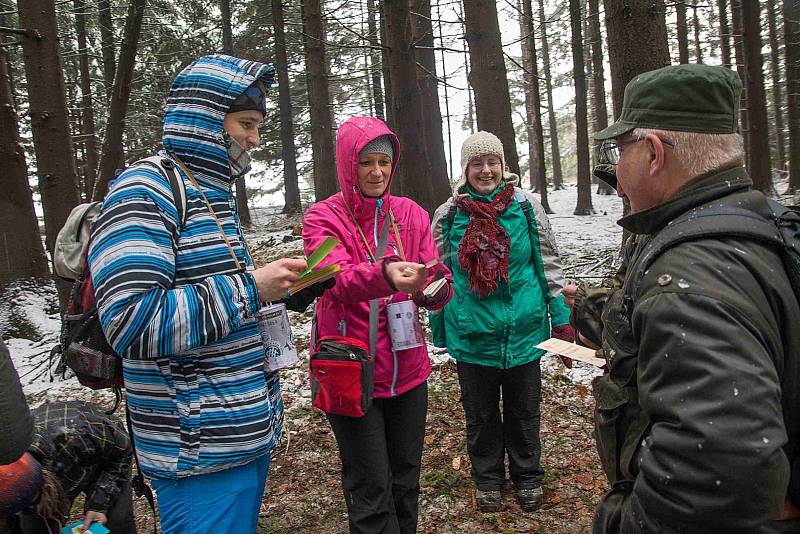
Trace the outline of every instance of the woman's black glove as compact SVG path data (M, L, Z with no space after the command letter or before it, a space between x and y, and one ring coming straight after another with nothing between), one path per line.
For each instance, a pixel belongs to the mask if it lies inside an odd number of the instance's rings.
M335 283L335 277L312 285L282 300L288 309L300 313L304 312L311 303L317 298L323 295L325 290L334 287Z

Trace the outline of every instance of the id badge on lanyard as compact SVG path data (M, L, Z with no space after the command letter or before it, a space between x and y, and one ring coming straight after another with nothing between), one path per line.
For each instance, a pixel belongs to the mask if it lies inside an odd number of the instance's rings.
M260 335L265 351L265 370L273 371L293 365L298 361L298 355L289 321L286 307L284 303L275 303L261 307L256 314Z
M424 338L421 325L419 320L418 309L412 300L405 300L398 302L390 303L385 306L388 321L389 331L392 348L394 352L420 347L424 345Z

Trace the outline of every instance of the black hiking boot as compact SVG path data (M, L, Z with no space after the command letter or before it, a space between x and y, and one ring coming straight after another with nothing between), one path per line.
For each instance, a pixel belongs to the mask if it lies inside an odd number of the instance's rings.
M543 491L541 487L537 487L535 488L529 488L519 489L516 493L517 500L524 512L533 512L539 509L543 502Z
M478 507L481 512L495 512L499 511L501 504L501 492L498 490L493 490L483 491L479 489L476 489L475 497Z

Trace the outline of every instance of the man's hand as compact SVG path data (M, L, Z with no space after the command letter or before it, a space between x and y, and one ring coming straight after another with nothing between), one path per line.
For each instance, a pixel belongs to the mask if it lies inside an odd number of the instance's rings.
M307 269L307 262L303 259L283 258L270 263L252 272L254 278L259 292L259 297L262 302L268 302L277 301L283 298L288 288L296 281L300 278L300 274Z
M96 522L105 525L107 522L107 517L104 513L97 511L88 511L85 516L82 527L81 528L81 532L85 532L89 528L93 522Z
M386 265L386 275L391 281L397 291L405 293L412 293L423 286L426 280L428 274L428 270L424 264L400 261L395 261Z
M568 306L572 309L574 305L574 300L578 289L577 285L569 283L562 288L562 293L565 297L565 301Z

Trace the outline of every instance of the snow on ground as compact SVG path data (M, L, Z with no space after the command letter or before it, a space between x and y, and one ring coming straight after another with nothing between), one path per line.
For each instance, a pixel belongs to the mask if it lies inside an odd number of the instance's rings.
M34 406L46 400L85 397L90 393L73 377L50 376L48 365L50 349L57 343L60 328L54 286L43 288L24 284L9 288L0 298L0 332L11 352L25 391ZM572 277L595 265L598 259L615 255L621 240L621 229L614 223L621 215L621 200L615 196L592 196L596 215L579 217L572 215L577 200L577 188L568 184L564 190L549 192L550 206L554 212L550 218L567 276ZM280 205L253 209L254 228L247 235L256 263L262 264L284 256L298 256L302 254L302 243L298 234L299 217L280 214ZM290 312L290 319L300 352L300 362L293 367L282 371L283 390L295 406L304 406L310 402L307 374L308 345L311 328L310 313L300 314ZM585 383L598 374L597 368L577 362L573 369L563 374L572 381ZM446 352L429 346L434 365L441 365L450 359ZM546 371L563 372L561 364L549 354L542 363ZM599 276L586 281L599 282L600 276L611 268L611 259L585 276ZM24 316L32 328L20 329L14 321L14 317ZM110 392L100 392L100 398L114 399Z
M622 200L615 195L596 195L593 188L592 200L595 214L590 216L577 216L573 215L577 199L577 186L568 183L565 189L548 192L548 202L553 213L549 217L567 278L573 280L579 279L591 284L599 284L603 276L613 269L622 238L622 229L615 223L622 215ZM601 371L593 365L575 361L571 370L566 370L554 355L548 353L542 360L542 369L547 373L557 374L561 373L574 383L588 384L596 376L600 375ZM589 269L593 269L585 275L580 274Z

